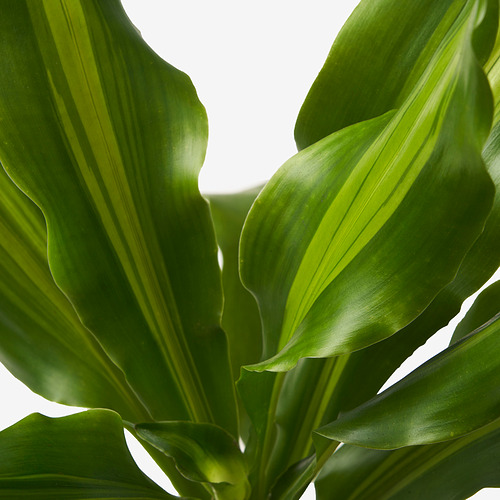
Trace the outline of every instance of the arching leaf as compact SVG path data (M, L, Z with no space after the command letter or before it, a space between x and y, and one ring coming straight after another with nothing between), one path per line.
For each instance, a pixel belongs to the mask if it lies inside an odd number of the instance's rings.
M67 417L54 419L37 414L32 414L13 426L0 433L0 497L11 499L54 499L69 500L126 498L147 500L152 499L173 499L177 498L164 491L139 470L128 450L124 439L122 422L118 415L110 411L92 410Z
M209 484L213 489L215 498L222 500L244 500L248 498L250 491L250 486L247 479L247 467L242 453L239 448L238 444L226 431L212 424L202 424L187 422L159 422L161 423L141 424L135 426L138 435L166 454L174 459L180 472L193 481Z
M400 109L369 121L356 124L331 135L302 151L283 166L259 195L249 215L242 234L241 267L243 282L257 296L264 326L265 355L274 357L250 368L254 370L289 370L302 357L325 357L354 351L390 336L414 319L453 277L466 252L480 233L492 203L493 189L480 157L491 123L491 95L470 43L476 27L481 25L484 12L482 3L468 2L447 32L412 91Z
M500 355L500 320L498 314L482 327L436 356L391 387L360 406L341 415L338 419L316 431L319 435L341 442L379 449L394 449L412 445L431 444L459 437L490 423L497 418L500 410Z
M207 203L198 192L197 176L205 154L207 125L205 113L188 78L151 52L127 18L118 0L18 2L4 9L0 22L2 71L0 82L0 146L0 159L13 180L39 205L47 220L49 261L55 281L74 305L85 326L92 331L156 419L180 418L219 423L236 434L236 411L225 336L220 328L222 297L215 239Z

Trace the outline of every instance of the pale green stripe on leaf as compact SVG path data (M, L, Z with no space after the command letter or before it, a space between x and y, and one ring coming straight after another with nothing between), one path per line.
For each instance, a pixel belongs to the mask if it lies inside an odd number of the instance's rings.
M148 418L148 413L142 406L120 372L81 323L70 303L53 281L47 264L45 222L39 209L15 186L2 169L0 173L0 184L2 195L0 202L0 281L2 342L0 342L0 359L10 370L33 390L50 399L78 406L108 407L121 412L124 417L134 420Z
M396 210L432 154L458 79L464 56L459 48L464 42L464 32L470 32L471 28L468 12L463 12L459 22L443 41L439 50L408 99L389 124L363 156L326 211L303 257L288 296L280 348L283 348L314 302L325 289L369 242Z
M168 276L163 268L162 282L165 288L161 288L151 253L161 255L154 240L147 241L143 232L108 108L83 11L79 3L60 2L61 9L53 9L53 2L45 1L45 11L67 85L71 92L77 115L71 116L64 99L60 96L54 81L57 77L48 74L58 111L65 133L90 197L101 219L143 313L161 348L166 359L170 359L175 373L176 365L184 359L185 355L168 354L182 352L182 346L174 344L178 337L182 338L182 327L175 310L167 306L162 296L167 295L170 306L175 303L170 287L165 287L169 282ZM73 124L73 120L82 125L86 134L84 138L78 135ZM42 51L42 55L52 58L52 54ZM186 366L181 372L192 369ZM37 22L39 17L35 16L33 20ZM165 335L161 333L168 332L172 335ZM43 48L43 38L40 42Z

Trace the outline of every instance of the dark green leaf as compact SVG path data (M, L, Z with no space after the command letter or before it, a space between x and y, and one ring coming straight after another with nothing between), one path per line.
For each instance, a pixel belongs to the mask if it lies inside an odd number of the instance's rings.
M393 451L374 450L347 445L343 446L328 461L315 483L318 500L330 500L334 498L354 500L419 500L423 499L460 500L468 498L479 490L486 487L500 487L500 419L462 438L432 445L408 447Z
M295 134L297 145L302 149L346 126L378 116L392 109L400 108L411 93L418 79L422 76L441 42L445 39L467 1L445 0L421 0L417 2L410 0L363 0L357 7L340 32L321 71L310 90L297 119ZM490 33L495 33L498 16L498 2L481 2L481 8L487 9L482 29L476 31L475 40L481 63L487 57L494 39Z
M229 434L219 427L209 424L199 424L188 422L163 422L150 424L140 424L135 426L138 435L166 454L174 459L180 472L191 480L210 484L214 490L215 499L242 500L248 498L250 487L247 480L247 472L245 460L237 444Z
M456 329L452 338L451 343L453 343L459 340L474 330L480 327L500 312L500 281L497 281L485 289L477 298L474 303Z
M224 296L224 306L222 320L222 326L228 337L233 374L236 380L239 376L241 366L259 361L262 347L260 316L255 299L248 290L244 288L240 280L238 267L239 263L238 254L240 236L244 221L255 198L262 188L261 186L237 194L217 195L208 195L218 243L221 249L223 257L223 267L222 272Z
M170 495L146 477L137 467L126 446L121 419L116 413L103 410L92 410L67 417L55 419L36 414L31 415L20 422L0 433L0 497L4 499L25 499L30 498L44 500L58 499L62 500L100 498L119 499L128 498L137 500L178 498Z
M46 234L45 221L39 209L15 186L0 168L0 224L2 229L0 243L0 358L3 364L18 378L36 392L49 399L62 403L75 406L109 408L119 412L126 420L137 421L149 418L147 410L143 407L121 372L105 353L93 336L81 323L71 305L54 282L49 270L46 254Z
M500 411L500 320L498 315L481 328L436 356L388 389L360 406L343 414L335 421L317 430L317 434L339 441L371 448L392 449L413 445L428 444L444 441L464 435L495 420Z
M90 1L10 1L0 19L2 71L0 81L0 161L21 189L40 206L48 222L49 262L54 279L74 305L85 326L93 332L156 419L190 419L216 422L236 433L236 411L225 336L220 327L222 296L216 244L207 203L198 192L197 177L205 154L207 127L205 112L188 77L157 57L145 44L127 18L118 0Z

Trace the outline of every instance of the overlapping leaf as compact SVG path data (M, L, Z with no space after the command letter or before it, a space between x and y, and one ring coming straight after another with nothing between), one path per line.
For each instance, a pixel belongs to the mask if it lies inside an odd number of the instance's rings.
M500 64L498 64L500 51L500 37L497 37L496 45L485 67L495 98L495 109L494 126L483 152L483 157L488 171L496 187L496 193L493 205L482 233L466 255L453 281L438 294L431 304L417 319L390 338L360 351L347 355L342 372L333 392L330 396L330 415L324 416L332 421L340 410L351 409L375 395L389 376L417 347L421 345L434 333L444 326L459 312L462 302L481 287L500 265L500 143L499 136L500 128L498 108L500 88L499 82ZM319 380L329 376L325 369L314 385L322 384ZM494 11L490 14L495 20ZM374 98L376 92L372 89Z
M121 372L112 362L91 334L84 328L71 305L55 284L49 270L46 255L46 234L45 221L39 209L15 186L2 169L0 173L0 223L1 227L0 252L0 323L1 327L0 358L9 370L36 392L55 401L75 406L111 408L117 411L126 419L136 421L148 418L148 413L137 398Z
M336 38L326 62L311 88L297 118L295 137L299 149L303 149L334 132L352 124L373 118L393 109L401 107L426 69L439 46L446 37L466 3L462 1L444 0L438 2L423 0L417 3L410 0L374 0L360 2ZM498 8L496 2L482 2L480 8L486 9L483 24L474 35L476 52L482 64L487 58L493 42L491 31L496 31Z
M492 45L496 32L483 19L488 4L482 2L457 2L463 4L407 98L398 110L378 118L351 126L325 138L300 153L284 165L258 197L245 225L241 249L241 266L244 283L258 298L264 325L265 356L280 351L275 357L251 368L257 370L288 370L302 357L330 356L356 350L390 336L415 318L453 276L465 254L480 232L491 206L493 190L480 156L491 122L491 95L471 44L476 28L490 28L482 40L480 54Z
M7 2L0 21L2 70L0 81L0 159L11 177L41 208L47 220L50 267L55 280L74 305L85 326L94 333L156 419L177 418L216 422L236 433L234 397L225 337L219 326L222 302L216 243L206 201L198 194L197 177L205 152L207 129L205 113L188 78L155 55L144 43L116 0L80 1Z
M245 289L241 283L238 266L239 262L238 255L240 234L247 214L255 198L262 188L261 186L235 194L221 194L209 196L211 211L214 222L217 238L223 257L223 267L222 272L224 296L224 307L222 319L222 325L228 337L233 373L234 378L239 378L241 366L257 362L260 356L262 348L261 327L260 317L255 300L249 291Z
M315 483L318 500L328 500L335 498L354 500L370 500L376 498L382 500L418 500L424 498L438 498L442 500L452 500L468 498L484 487L500 487L500 474L498 466L500 458L500 420L495 421L462 438L437 444L402 448L394 451L376 450L346 445L334 454Z
M250 486L247 479L247 467L242 453L239 448L238 444L226 431L212 424L202 424L187 422L161 422L149 424L140 424L135 426L138 435L166 454L174 459L180 472L188 479L209 485L213 491L216 499L239 500L244 500L248 498L250 491Z
M255 396L250 395L252 384L262 386L261 397L272 401L271 407L276 413L276 420L256 411L252 414L257 431L264 441L272 442L273 451L267 468L274 477L287 467L313 451L310 433L315 427L337 417L339 409L356 406L375 394L389 375L414 349L458 312L461 302L483 284L498 266L498 226L494 216L490 216L485 230L469 253L452 285L441 293L424 314L394 337L367 349L332 360L303 360L283 381L266 374L261 383L244 372L239 386L243 396L255 406ZM299 117L296 131L299 146L306 146L332 132L349 124L350 112L359 112L357 119L363 120L402 105L412 86L432 62L432 58L464 6L466 2L426 3L425 9L407 2L392 4L381 2L362 2L358 15L349 20L344 29L341 50L336 40L325 69L330 64L330 75L335 81L319 78L308 98L320 87L323 101L315 104L309 121ZM495 34L498 14L496 2L482 3L484 19L474 32L475 54L483 61L487 58ZM270 235L284 226L280 214L268 227ZM391 33L391 40L379 45L373 31ZM284 255L270 250L252 248L255 252L271 261L272 255ZM307 170L300 182L295 182L295 196L309 181ZM273 353L271 336L279 329L267 328L268 356ZM345 48L356 63L351 65L346 55L344 62L355 72L350 74L342 64ZM487 155L489 173L494 176L495 166L491 160L495 155ZM285 214L290 205L286 200L276 210ZM327 133L321 133L322 120L331 121ZM351 316L355 319L364 309L362 301ZM307 207L312 201L305 196L296 205ZM267 297L262 297L261 306L266 300L275 305L267 288ZM259 277L263 282L269 275L270 265ZM294 256L291 251L280 264L287 264ZM371 83L387 78L382 87ZM375 57L381 64L366 64ZM496 147L490 140L488 149L493 152ZM307 134L317 134L314 140L307 139ZM299 223L307 229L305 216ZM356 76L358 71L364 72L363 79ZM393 40L394 29L401 35ZM405 289L400 298L407 300ZM277 240L287 231L284 227ZM396 246L393 251L406 251ZM309 382L298 384L305 377ZM376 101L377 109L369 107ZM333 310L324 304L326 312ZM307 99L303 111L309 106ZM301 144L300 133L305 139ZM284 271L280 278L286 279ZM279 401L274 401L280 392ZM399 86L391 84L397 80ZM406 50L413 43L412 50Z
M172 499L177 498L165 492L142 473L137 467L126 446L121 418L115 413L103 410L92 410L67 417L56 419L34 414L0 433L0 497L8 499L59 499L63 500L80 499L130 498L135 499Z
M332 495L350 499L375 498L424 498L432 495L441 498L466 498L483 487L500 487L500 471L498 464L500 449L500 421L494 417L492 422L462 437L437 444L422 446L409 446L393 451L374 450L347 445L342 447L327 463L316 483L318 499L329 499ZM498 311L500 294L498 283L494 283L480 294L455 333L456 341L465 335L467 325L484 324L493 319L492 311ZM464 372L461 378L456 376L453 383L465 379L475 382L476 373L467 370L467 363L458 361L455 368ZM468 356L477 367L484 365L486 359L498 361L497 349L489 351L487 356ZM471 404L472 411L468 417L480 418L480 409L477 404ZM494 403L496 391L491 391L483 399ZM456 398L462 398L462 384L456 393ZM476 395L483 389L478 380ZM467 410L467 401L463 401L463 407ZM450 428L455 424L450 420Z
M493 353L500 353L500 313L481 328L460 341L454 344L396 384L355 409L343 414L335 421L317 430L320 435L331 439L372 448L391 449L414 445L435 443L464 435L495 420L500 413L500 380L499 357Z

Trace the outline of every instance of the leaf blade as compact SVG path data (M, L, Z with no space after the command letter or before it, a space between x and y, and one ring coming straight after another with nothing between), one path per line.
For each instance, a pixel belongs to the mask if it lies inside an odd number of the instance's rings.
M325 500L334 495L351 499L386 498L395 500L404 498L408 500L433 496L445 499L468 498L481 489L487 487L500 487L500 481L497 468L499 450L499 424L498 420L462 438L443 443L418 447L408 447L393 451L375 450L346 445L333 455L322 471L315 483L318 499Z
M177 498L165 492L142 473L135 464L126 446L121 420L117 414L103 410L93 410L55 420L38 414L33 414L0 433L0 492L10 498L90 498L122 498L167 499Z
M135 428L139 436L175 460L178 469L187 478L194 481L210 484L214 490L216 498L241 499L247 499L250 493L250 486L247 479L247 469L245 461L238 445L228 433L219 427L209 424L199 424L187 422L162 422L149 424L137 424Z
M197 189L197 175L205 154L207 129L205 113L187 76L160 60L144 43L116 0L101 2L19 2L4 18L6 71L2 80L3 140L1 155L5 167L25 192L41 207L48 221L50 266L57 283L72 301L84 323L98 338L156 418L188 418L217 421L236 432L236 414L225 337L220 328L221 290L214 235L207 204ZM169 403L157 396L159 390L170 395ZM207 355L219 363L216 372L208 361ZM23 43L17 44L18 32L22 31ZM11 100L24 92L23 99Z
M250 369L288 370L302 357L322 357L336 355L359 349L391 335L415 318L453 276L464 255L480 233L492 199L491 181L485 174L479 154L488 133L491 115L491 95L484 76L478 69L471 38L481 18L475 8L480 4L468 3L444 38L412 93L399 110L375 119L351 126L323 139L300 153L286 164L261 193L248 217L242 237L241 255L243 283L258 297L267 338L267 355L283 350L271 360ZM452 185L457 191L464 189L482 215L474 222L452 197L446 198ZM279 277L255 239L257 234L265 234L273 246L270 254L279 256ZM469 98L468 111L475 110L468 119L478 125L464 138L463 116L456 110ZM450 170L457 174L464 167L461 175L470 175L469 181L460 187ZM428 260L440 261L439 269L416 269ZM446 143L464 147L461 157L454 157ZM357 145L348 146L342 141L359 133ZM393 307L383 307L404 294L406 299L398 301L399 312ZM446 237L450 244L446 250L442 232L453 227ZM419 203L434 207L433 217ZM380 317L374 322L372 311L380 311ZM372 134L361 132L372 123ZM473 164L477 173L465 173ZM462 237L471 230L469 242ZM366 327L361 318L366 313ZM427 279L430 273L437 280ZM422 258L412 259L418 253Z
M481 328L436 356L390 388L355 409L343 414L335 421L317 430L318 434L330 439L371 448L392 449L413 445L429 444L447 440L464 435L497 419L500 401L497 389L498 359L487 355L497 351L499 346L498 335L500 323L498 315ZM479 398L479 390L485 397Z
M0 222L2 229L2 239L0 243L0 292L2 307L0 322L2 331L0 355L3 364L34 391L52 400L73 406L110 408L118 412L125 418L132 420L148 417L148 413L129 386L122 373L105 353L92 335L84 328L69 302L55 284L49 270L46 255L46 234L45 221L39 209L15 186L2 169L0 173L0 188L2 195L0 202Z

